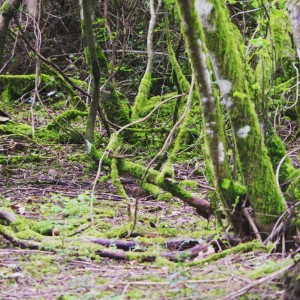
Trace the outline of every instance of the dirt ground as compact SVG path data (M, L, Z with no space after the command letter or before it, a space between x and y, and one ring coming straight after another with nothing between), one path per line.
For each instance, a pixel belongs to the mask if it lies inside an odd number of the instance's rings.
M195 213L194 209L183 204L179 199L173 198L169 201L159 201L146 194L140 195L137 229L137 238L126 238L126 231L129 225L124 199L117 194L109 179L105 182L98 183L94 202L95 214L95 226L91 226L86 202L96 174L96 166L84 157L84 147L80 145L39 145L5 136L1 141L1 148L7 148L14 143L18 144L11 153L7 150L8 161L1 165L0 191L2 207L10 207L15 214L39 223L39 232L47 238L55 240L55 244L48 243L48 251L44 246L42 250L20 249L4 238L0 238L0 291L1 299L283 299L284 291L283 284L284 272L293 262L288 254L274 253L267 250L256 250L229 254L214 261L205 261L205 254L201 253L191 261L171 262L159 255L164 249L163 244L171 240L194 240L211 245L211 250L216 253L232 246L222 244L222 233L213 219L209 222ZM88 246L92 238L108 238L134 241L158 257L156 261L148 262L140 259L116 260L97 256L94 251L105 247L95 244L93 250ZM201 185L196 190L205 194L206 179L198 174L194 176L194 169L188 165L180 165L176 170L177 177L196 180ZM138 189L134 179L122 176L121 180L132 200L132 206ZM39 154L41 158L37 161L28 162L28 157L33 154ZM17 163L11 164L9 160L19 156ZM45 231L40 230L44 225Z

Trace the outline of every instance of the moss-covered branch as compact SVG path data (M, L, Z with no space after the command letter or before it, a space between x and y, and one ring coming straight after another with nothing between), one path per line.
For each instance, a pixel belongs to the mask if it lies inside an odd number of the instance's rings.
M183 188L183 187L176 182L170 179L167 179L163 181L158 181L159 176L161 172L151 169L149 169L146 176L144 180L146 183L150 183L154 185L157 185L164 190L171 193L174 196L180 198L180 199L193 207L198 208L202 211L208 215L210 215L210 205L208 201L204 199L199 198ZM142 179L146 171L146 167L136 163L130 161L123 158L118 158L118 168L120 172L129 174L138 180ZM98 161L102 156L100 152L92 144L90 155L94 160ZM111 160L106 156L103 161L104 164L110 166Z
M157 7L155 10L155 0L150 0L150 8L151 18L149 23L147 39L147 50L148 58L146 70L143 76L139 86L138 93L135 99L134 105L132 111L132 118L135 119L139 117L143 109L146 104L150 91L152 78L152 74L154 57L154 49L153 45L154 31L155 26L158 12L159 12L162 0L158 1Z

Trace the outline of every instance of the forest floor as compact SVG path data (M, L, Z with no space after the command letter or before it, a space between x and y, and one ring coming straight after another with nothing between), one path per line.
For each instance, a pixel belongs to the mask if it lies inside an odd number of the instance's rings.
M199 216L195 210L176 198L166 201L160 201L145 193L141 193L134 179L123 175L121 181L132 200L131 206L134 207L134 198L139 197L138 221L134 237L127 237L132 224L127 215L127 205L124 199L118 195L109 178L105 182L97 182L93 211L94 227L91 223L90 208L91 199L90 194L97 170L97 165L86 156L84 144L40 144L23 135L2 134L0 145L1 154L3 159L0 165L0 197L1 208L9 209L23 221L15 228L11 225L18 239L40 242L38 250L19 247L8 238L0 237L0 299L185 299L284 299L284 272L294 263L288 251L279 253L270 247L259 247L254 243L244 247L235 243L232 234L224 235L224 230L218 227L214 219L206 220ZM194 164L185 164L175 165L177 179L189 179L199 182L195 191L205 196L207 184L204 177L195 172ZM207 245L192 260L184 259L175 262L163 257L162 253L181 253L181 245ZM97 255L107 249L112 253L128 253L121 250L116 250L116 241L131 241L136 244L126 259L117 260ZM113 242L109 248L95 243L95 239L108 239ZM102 175L108 175L108 170L104 169Z

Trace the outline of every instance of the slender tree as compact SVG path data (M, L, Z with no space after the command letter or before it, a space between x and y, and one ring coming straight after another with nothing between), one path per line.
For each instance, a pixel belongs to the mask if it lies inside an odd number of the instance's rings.
M93 142L94 129L97 113L99 107L100 97L100 84L101 74L100 69L93 30L93 25L92 14L93 8L91 0L80 0L81 15L82 25L83 38L85 43L85 53L86 59L91 69L91 72L93 84L92 97L89 109L89 113L88 115L85 134L87 139L91 142Z

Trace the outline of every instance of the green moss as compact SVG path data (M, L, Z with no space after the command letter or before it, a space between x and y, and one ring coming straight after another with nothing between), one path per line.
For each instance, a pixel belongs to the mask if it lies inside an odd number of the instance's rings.
M50 130L44 129L37 129L35 133L35 138L43 143L50 142L58 141L60 138L60 134L58 132Z
M43 240L43 236L36 232L28 228L26 229L25 229L16 233L15 236L20 239L23 240L28 240L41 242Z
M48 130L57 130L61 128L59 127L68 127L67 121L69 123L75 120L79 117L83 117L87 116L87 112L84 112L76 110L69 110L64 112L58 116L56 116L54 120L49 123L46 128Z
M167 192L163 192L160 187L159 187L156 185L150 183L144 182L142 186L142 188L146 191L151 195L155 196L159 201L164 201L168 202L172 197L172 194Z
M21 124L9 121L4 125L0 125L0 132L3 134L11 134L16 135L21 137L31 135L32 131L32 127L26 124Z
M118 149L117 149L120 144L119 139L117 135L118 134L113 133L110 138L109 142L106 148L109 152L113 152L112 153L117 152ZM118 153L114 153L116 154Z
M267 261L265 262L261 265L262 262L259 262L260 265L255 267L255 269L254 270L245 272L246 273L242 275L250 279L256 279L272 274L272 273L284 268L285 266L290 265L291 265L292 261L291 259L286 259L282 261L274 260L276 261Z
M246 196L247 191L247 187L236 181L234 182L233 183L233 188L235 192L236 196Z
M198 184L196 181L192 180L184 180L180 182L180 184L186 187L195 188L199 185Z
M163 192L165 193L162 193L157 196L157 200L159 201L163 201L168 202L172 199L172 194L168 192Z
M125 224L121 226L114 226L112 229L112 230L105 232L103 235L108 238L117 238L126 237L128 235L129 231L130 224Z
M152 254L154 253L148 252L141 252L143 253L135 252L126 252L125 258L130 261L134 260L140 262L151 261L156 259L156 256Z
M174 75L175 76L179 86L180 90L179 92L188 92L190 89L190 84L187 80L182 71L182 69L177 60L173 49L170 36L169 25L168 18L166 21L166 29L167 27L166 33L168 49L169 59L171 63L173 69Z
M41 161L43 157L41 155L37 154L29 154L31 155L21 156L13 156L15 155L6 156L0 155L0 163L9 165L11 164L13 165L22 163L33 162L37 162Z
M267 140L266 145L267 143L268 151L269 155L271 159L274 171L276 171L278 165L281 160L286 154L287 153L285 149L284 145L280 137L276 134L272 134L273 130L271 130L268 135ZM293 176L294 170L291 159L287 157L282 165L280 169L279 175L279 179L281 183L284 183L289 180Z
M137 96L136 96L133 108L132 109L132 119L137 119L143 111L145 106L147 103L148 98L150 91L152 80L152 73L146 71L140 83Z
M128 206L128 212L129 218L131 218L130 201L130 199L125 190L120 180L119 176L117 159L112 159L111 164L111 172L112 184L117 188L118 194L124 198Z
M157 178L156 182L158 185L162 185L164 183L165 179L166 178L170 178L174 179L174 171L170 164L171 163L166 163L163 168L160 174Z

